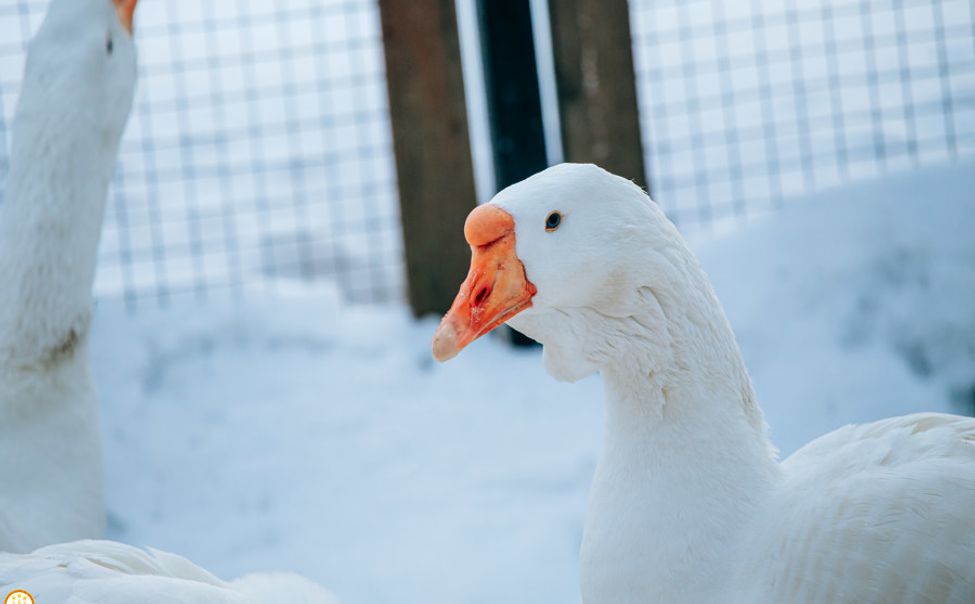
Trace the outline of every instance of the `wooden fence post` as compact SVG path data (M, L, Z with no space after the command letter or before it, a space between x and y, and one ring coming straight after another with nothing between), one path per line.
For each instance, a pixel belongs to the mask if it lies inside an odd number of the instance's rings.
M467 215L476 206L476 198L454 0L379 0L385 54L386 72L399 188L410 305L417 316L432 313L442 314L447 310L469 267L469 249L463 237L463 225Z
M529 0L477 0L479 21L495 175L496 188L500 190L545 169L547 165L545 140L531 10ZM534 341L514 330L505 331L516 346L535 345Z
M636 181L640 186L648 187L644 164L629 20L628 0L549 0L549 6L563 145L566 162L594 162L610 171Z
M486 93L488 103L496 184L498 191L547 168L544 128L534 45L533 27L529 0L477 0L478 8Z

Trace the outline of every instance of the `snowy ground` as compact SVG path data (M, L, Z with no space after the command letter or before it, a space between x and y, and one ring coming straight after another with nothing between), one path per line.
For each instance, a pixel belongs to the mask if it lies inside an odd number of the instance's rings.
M597 377L572 385L556 383L543 372L538 351L514 351L487 337L446 366L433 364L428 348L436 320L412 321L404 307L346 307L332 294L304 292L203 308L187 305L131 317L112 302L99 305L94 343L95 368L103 405L112 538L178 551L226 578L261 569L291 569L323 582L347 603L533 603L578 601L575 569L586 496L601 433L601 388ZM972 411L975 400L975 164L969 163L825 193L742 230L693 244L710 272L738 335L778 446L787 455L810 438L842 424L917 410Z

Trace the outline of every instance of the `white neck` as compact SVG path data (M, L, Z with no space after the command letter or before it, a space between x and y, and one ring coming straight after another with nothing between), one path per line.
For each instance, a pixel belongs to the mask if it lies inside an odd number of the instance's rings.
M641 602L713 602L725 572L725 548L733 544L740 529L778 479L779 470L755 396L731 330L704 274L693 261L687 271L665 289L644 288L640 314L625 319L601 317L607 324L599 331L614 338L602 366L606 395L605 439L591 494L581 562L583 596L586 604Z
M3 202L0 206L0 283L5 284L0 290L0 363L32 364L53 361L76 348L86 335L92 285L106 197L118 143L91 124L60 118L57 110L50 108L25 108L22 104L15 122L10 170Z
M28 551L45 544L101 536L104 526L100 441L98 435L97 406L88 366L87 341L92 285L105 200L118 142L91 121L66 118L73 113L49 105L73 99L35 98L25 102L23 96L15 123L10 170L0 214L0 421L6 436L0 440L0 484L12 486L0 495L0 550Z

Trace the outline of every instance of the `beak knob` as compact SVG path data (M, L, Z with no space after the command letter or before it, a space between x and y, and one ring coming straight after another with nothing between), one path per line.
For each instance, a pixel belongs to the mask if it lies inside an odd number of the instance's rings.
M492 243L513 232L515 224L512 215L495 205L488 204L479 206L472 211L466 220L464 228L465 239L473 247L479 247Z

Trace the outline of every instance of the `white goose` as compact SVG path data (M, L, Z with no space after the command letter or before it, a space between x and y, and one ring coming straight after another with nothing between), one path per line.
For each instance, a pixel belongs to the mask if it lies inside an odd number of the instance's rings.
M0 550L28 551L44 544L102 535L105 515L96 399L89 371L88 340L92 284L107 192L121 136L131 109L136 73L135 51L130 35L135 0L52 0L48 14L29 48L24 82L14 122L9 174L0 214L0 384L0 485Z
M188 604L252 604L279 602L302 604L336 604L334 597L315 583L290 573L258 573L227 583L179 556L108 541L76 541L31 550L42 545L102 534L104 524L100 448L95 397L89 373L87 343L91 289L106 194L120 138L131 107L135 80L135 49L130 35L136 0L52 0L46 18L29 50L24 85L16 116L10 171L4 202L0 210L0 387L0 596L19 589L28 591L38 603L113 604L177 602Z
M672 224L639 187L596 166L562 164L506 189L470 215L464 229L472 250L471 271L433 340L434 357L443 362L503 321L543 343L545 368L558 379L573 381L597 371L602 374L606 396L606 424L603 448L591 492L581 554L581 589L585 604L668 603L975 603L975 419L939 414L920 414L843 428L817 439L782 462L778 461L730 326L702 269Z

